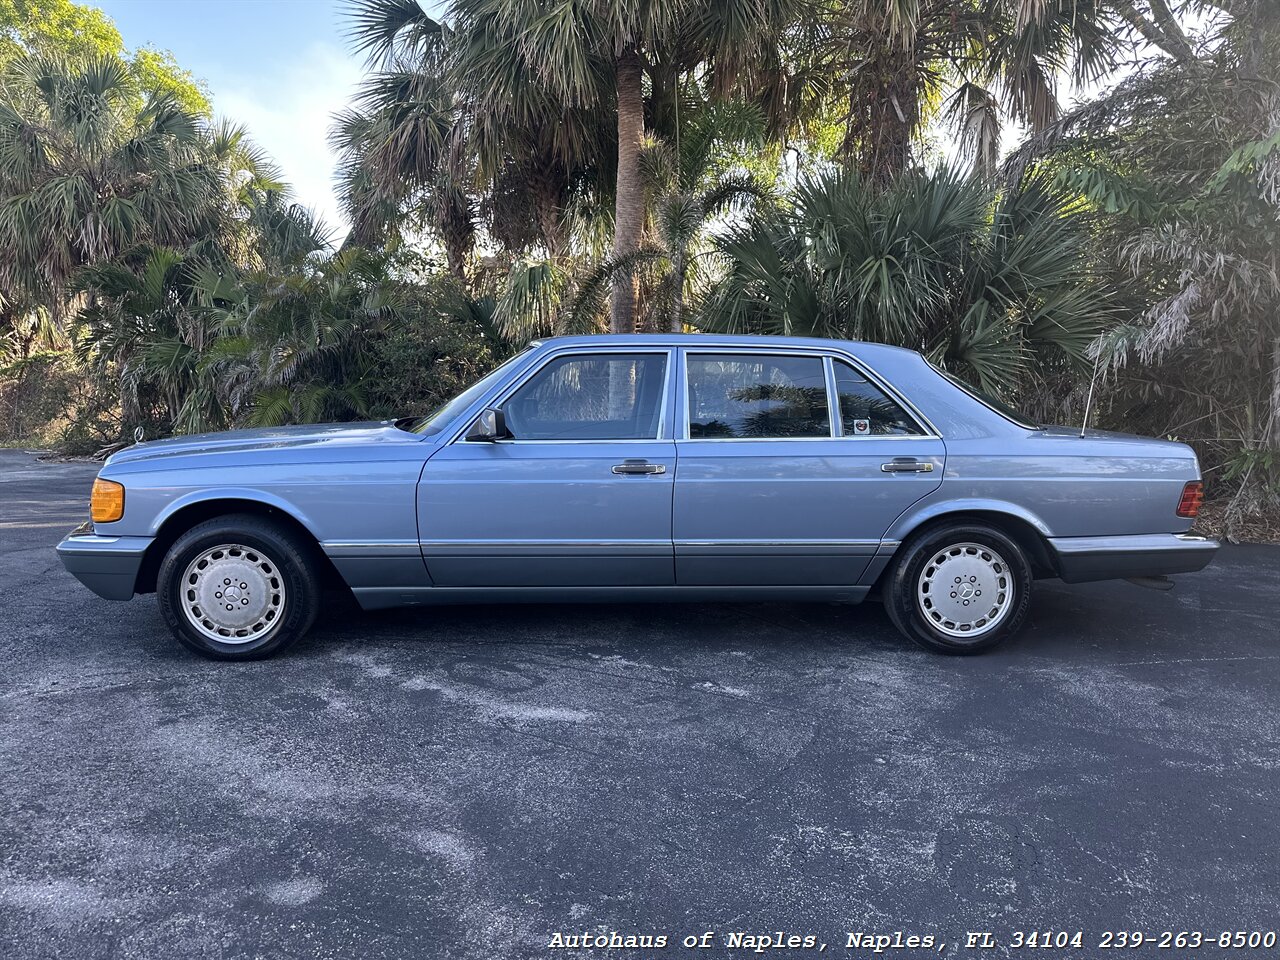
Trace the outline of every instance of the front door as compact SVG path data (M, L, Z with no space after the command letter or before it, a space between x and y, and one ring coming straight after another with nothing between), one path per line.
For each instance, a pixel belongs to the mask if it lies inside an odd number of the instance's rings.
M671 350L559 353L498 401L512 438L485 443L457 438L427 461L418 491L420 542L432 582L441 586L577 586L670 585L674 582L671 524L675 450L665 412Z
M856 585L891 522L910 505L940 485L944 460L944 444L851 363L819 354L687 350L683 352L683 397L673 524L678 585Z

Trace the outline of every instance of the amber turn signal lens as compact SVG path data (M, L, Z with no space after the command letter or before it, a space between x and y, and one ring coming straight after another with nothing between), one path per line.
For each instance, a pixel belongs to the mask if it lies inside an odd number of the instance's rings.
M1197 517L1204 498L1203 484L1200 480L1187 483L1184 487L1176 513L1177 517L1192 519Z
M123 517L125 491L123 486L118 482L97 478L94 483L91 498L91 518L96 523L115 522Z

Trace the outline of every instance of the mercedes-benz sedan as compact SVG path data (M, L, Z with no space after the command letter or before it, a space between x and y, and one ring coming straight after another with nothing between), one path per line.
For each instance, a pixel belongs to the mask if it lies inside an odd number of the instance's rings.
M67 569L101 597L118 600L153 591L176 639L201 654L222 659L262 658L301 638L337 589L349 588L364 608L503 601L806 600L854 603L876 591L899 630L935 651L964 654L986 649L1015 633L1028 615L1033 579L1155 578L1199 570L1213 558L1217 543L1188 533L1202 497L1197 457L1182 443L1035 424L935 368L916 352L882 345L814 339L692 335L559 337L535 343L427 417L384 422L243 430L142 443L118 452L103 465L92 494L92 521L65 538L57 549Z

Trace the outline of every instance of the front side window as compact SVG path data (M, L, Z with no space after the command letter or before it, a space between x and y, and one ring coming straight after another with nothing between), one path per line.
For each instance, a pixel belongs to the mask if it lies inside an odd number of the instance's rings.
M644 354L602 354L561 356L550 361L502 405L507 428L517 440L592 440L657 439L667 362L666 353Z
M698 354L689 356L687 365L689 438L759 438L830 437L830 425L823 362L820 358L801 356L723 355Z
M903 436L922 435L923 431L902 407L850 365L840 360L834 360L834 369L843 433L846 437L865 436Z

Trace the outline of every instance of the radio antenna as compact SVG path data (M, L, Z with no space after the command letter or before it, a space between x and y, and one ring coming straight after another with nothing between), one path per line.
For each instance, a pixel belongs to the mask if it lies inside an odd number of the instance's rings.
M1081 429L1079 435L1081 439L1085 437L1089 417L1097 378L1100 364L1100 352L1095 357L1095 363L1093 373L1091 379L1086 401Z

